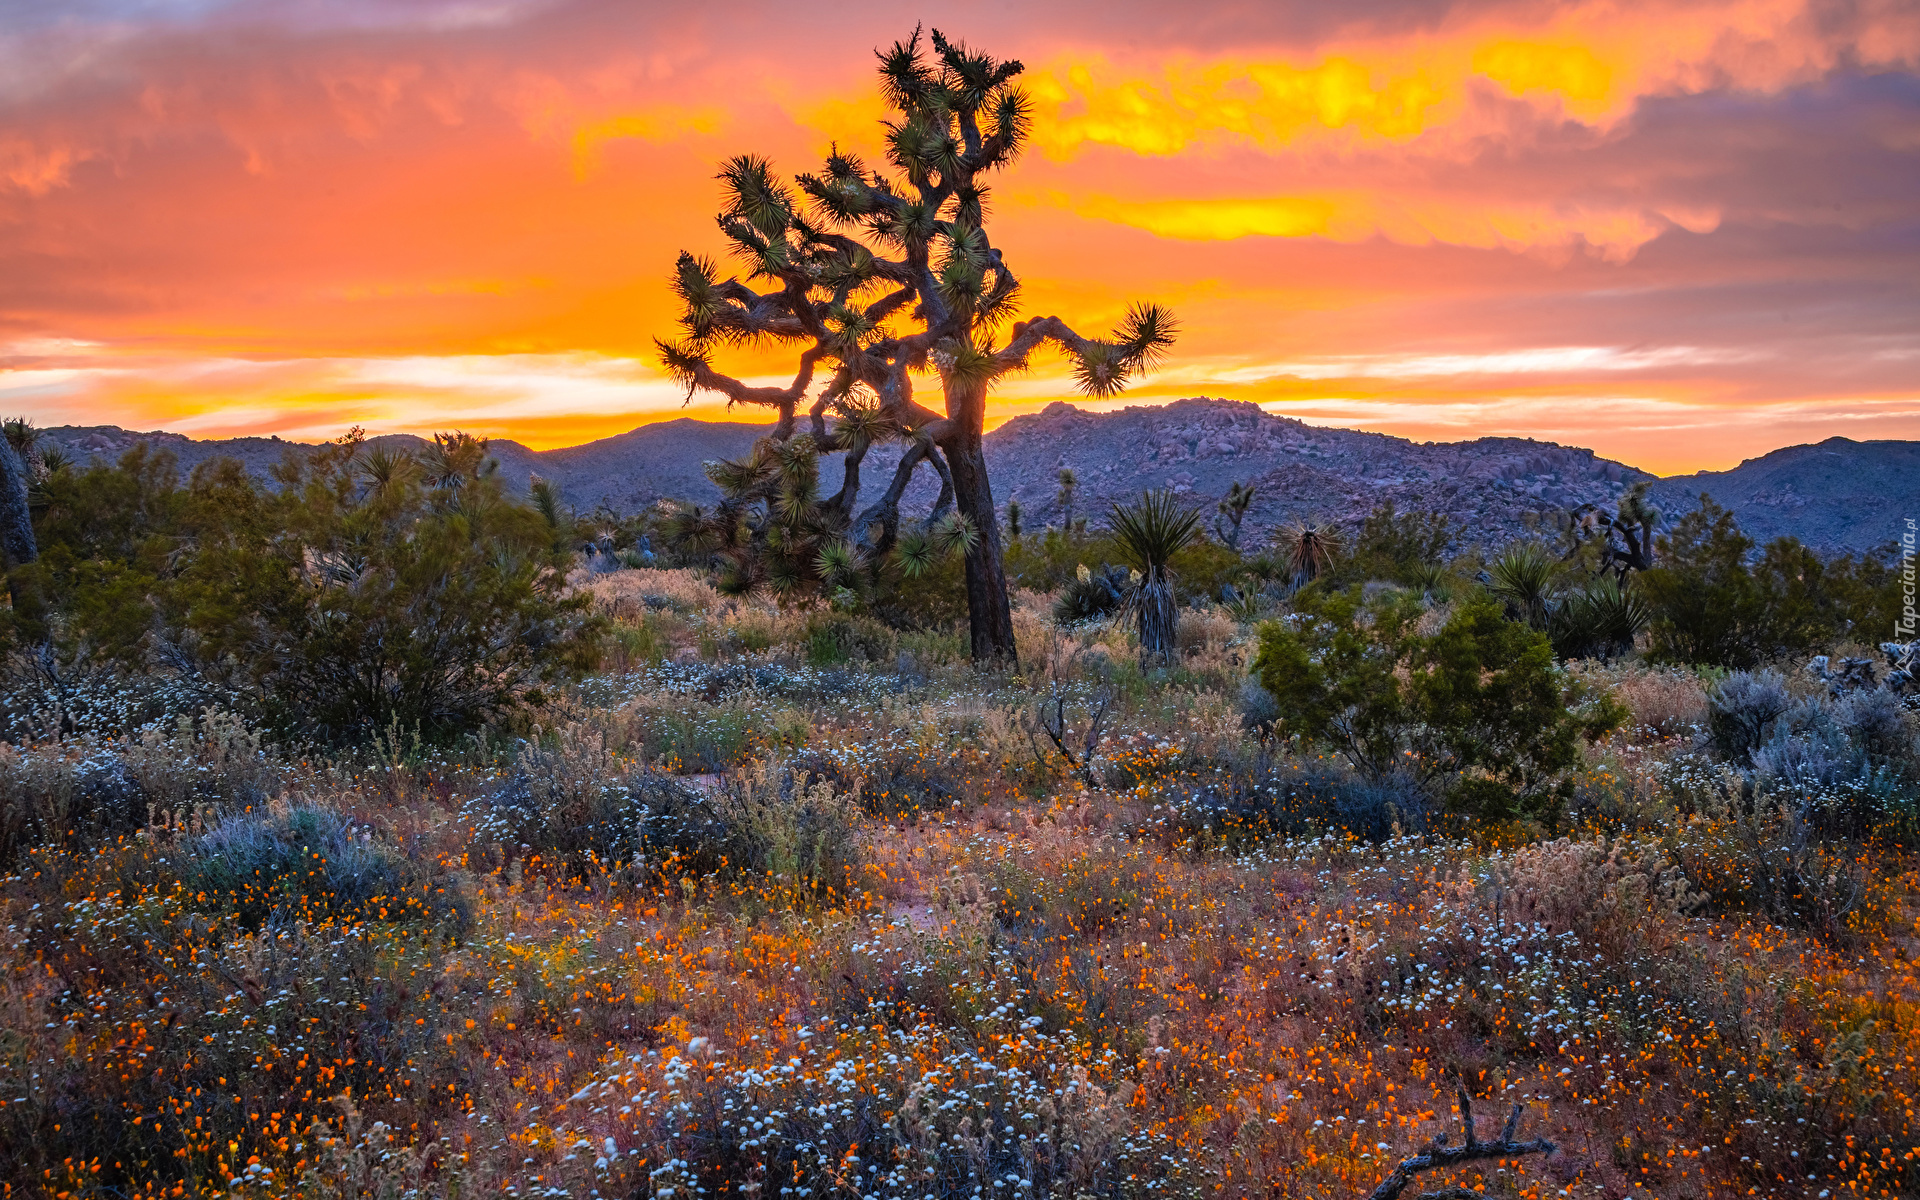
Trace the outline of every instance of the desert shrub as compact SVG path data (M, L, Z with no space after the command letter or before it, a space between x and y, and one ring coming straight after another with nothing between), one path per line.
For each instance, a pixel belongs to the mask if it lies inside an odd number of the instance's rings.
M1548 637L1504 616L1489 599L1457 604L1435 632L1422 633L1420 601L1403 593L1381 593L1363 605L1360 588L1344 593L1302 592L1296 618L1263 624L1253 672L1278 705L1281 733L1335 748L1358 772L1378 781L1409 770L1425 785L1447 779L1448 806L1472 821L1556 820L1580 761L1582 741L1610 732L1626 712L1605 696L1581 703L1568 678L1556 670Z
M1131 830L1134 836L1154 838L1170 848L1239 852L1273 838L1314 837L1338 830L1369 842L1380 842L1400 832L1424 832L1434 800L1418 781L1402 773L1374 780L1329 759L1262 758L1239 768L1176 774L1142 791L1154 805L1148 816Z
M479 441L454 434L421 458L364 448L358 431L337 443L284 461L276 489L257 486L235 462L202 465L182 488L169 462L137 454L59 484L40 521L48 599L56 618L40 637L136 667L167 664L244 689L283 731L310 742L362 741L395 723L434 738L452 737L541 697L543 688L576 676L593 663L597 628L586 595L570 593L564 580L569 557L554 548L553 529L539 511L506 497ZM123 508L102 503L121 495Z
M350 924L370 921L439 923L457 936L467 924L467 906L458 884L445 873L415 864L329 808L302 803L228 815L191 843L189 863L182 869L182 882L198 905L230 916L241 928L251 930L297 921L342 920Z
M529 870L552 870L568 879L593 880L614 876L632 884L663 879L716 877L739 891L775 896L795 905L838 899L857 882L863 857L857 829L858 798L776 760L748 766L706 793L610 752L601 733L572 726L552 735L551 745L524 744L502 785L472 800L465 810L476 844L485 848L496 869L520 859Z
M1056 592L1077 578L1080 567L1090 562L1111 562L1118 556L1111 538L1103 535L1070 534L1056 529L1050 529L1038 536L1029 535L1009 544L1005 549L1005 564L1010 585L1042 593Z
M748 688L732 692L709 678L724 698L711 703L688 697L655 695L637 704L627 713L627 724L635 736L634 750L667 770L706 773L724 772L762 751L788 749L805 744L810 728L803 713L770 705L765 697Z
M751 894L799 907L835 902L849 894L861 881L866 852L859 829L858 797L837 791L831 782L815 779L774 758L731 775L712 800L724 834L723 853L727 870L736 876L745 875Z
M252 933L189 907L192 898L155 862L164 886L45 904L25 931L46 967L63 982L32 1007L65 1036L11 1038L0 1049L0 1082L16 1100L0 1109L0 1177L16 1188L38 1191L52 1180L75 1195L184 1194L259 1178L260 1167L292 1168L341 1115L334 1098L344 1096L372 1117L429 1124L464 1107L481 1059L466 1019L484 993L484 980L465 981L444 971L446 944L417 923L345 921L291 922ZM147 842L123 852L150 858L177 853Z
M1897 699L1884 692L1860 692L1835 700L1817 696L1792 703L1772 725L1770 736L1749 755L1755 787L1775 795L1793 797L1804 809L1807 819L1824 836L1857 839L1873 837L1904 842L1912 839L1917 813L1908 718Z
M1708 696L1707 733L1716 752L1729 761L1744 763L1771 735L1776 721L1789 710L1793 702L1783 677L1772 671L1737 671L1722 679Z
M1096 571L1085 568L1065 583L1052 607L1053 620L1062 624L1072 624L1111 617L1125 606L1134 585L1124 569L1106 564Z
M612 754L600 732L570 726L554 731L548 744L523 744L501 785L469 806L476 842L493 848L498 861L525 857L533 867L546 866L574 879L588 879L613 871L644 880L666 870L697 874L717 869L725 831L709 800L676 779Z
M1764 790L1733 768L1680 757L1663 768L1661 777L1670 801L1682 815L1663 838L1667 851L1686 873L1695 888L1722 910L1753 910L1779 923L1810 929L1828 937L1841 936L1864 921L1878 921L1871 877L1857 844L1822 837L1818 819L1818 798Z
M1399 513L1389 500L1371 510L1352 537L1345 553L1334 558L1321 578L1321 589L1340 589L1377 579L1413 584L1429 568L1444 565L1460 530L1459 524L1441 513L1429 511Z
M279 790L281 771L255 732L231 714L213 713L198 724L183 721L116 738L84 737L32 746L0 745L0 864L8 863L33 845L58 845L71 848L96 845L152 823L207 822L222 813L259 806Z
M728 1188L786 1186L798 1194L823 1194L858 1170L863 1195L957 1199L989 1194L1110 1198L1184 1194L1202 1178L1167 1137L1140 1126L1118 1052L1094 1049L1070 1034L1048 1031L1017 1010L1004 1006L968 1032L918 1022L902 1029L878 1017L806 1027L782 1049L785 1062L712 1063L703 1039L659 1065L615 1062L608 1092L637 1093L646 1156L655 1163L646 1184L657 1194L696 1195Z
M1691 735L1706 724L1709 711L1709 697L1695 675L1680 668L1642 668L1632 670L1610 683L1613 694L1630 711L1632 728L1657 738L1668 739Z
M11 865L25 851L43 845L81 846L95 844L146 825L149 815L145 796L117 756L78 745L20 749L0 744L0 865Z
M822 610L811 615L804 628L806 662L814 667L826 667L846 663L890 662L894 656L898 641L892 631L874 618Z
M1143 898L1155 890L1151 862L1140 849L1098 844L1089 850L1057 859L1033 859L1011 854L994 858L987 866L988 895L994 905L996 920L1006 929L1075 941L1098 938L1139 908Z
M1193 602L1204 602L1220 595L1225 586L1251 582L1253 572L1241 555L1212 537L1203 528L1194 540L1174 554L1168 562L1168 568L1177 582L1182 597Z
M1825 559L1793 538L1776 538L1755 557L1753 541L1740 530L1730 512L1702 494L1699 507L1681 517L1657 542L1656 567L1639 574L1638 585L1651 610L1649 656L1655 660L1748 669L1771 659L1808 654L1851 633L1874 638L1887 627L1892 593L1889 568L1875 556Z
M1258 734L1263 738L1271 735L1281 714L1278 702L1254 676L1249 675L1241 681L1237 697L1237 705L1243 728Z
M1227 645L1239 630L1236 621L1222 609L1209 606L1204 608L1187 608L1180 612L1177 621L1175 641L1178 648L1184 651L1218 649Z
M608 653L601 663L602 668L618 671L659 663L668 656L671 649L670 641L655 621L643 618L636 622L618 621L609 628Z
M891 819L948 811L969 801L968 768L979 764L966 761L966 756L891 736L844 748L819 748L798 754L789 761L793 769L831 783L839 792L857 793L861 807L870 815Z
M1920 730L1916 730L1916 720L1899 695L1886 687L1849 693L1833 703L1833 719L1871 755L1910 774L1920 774Z

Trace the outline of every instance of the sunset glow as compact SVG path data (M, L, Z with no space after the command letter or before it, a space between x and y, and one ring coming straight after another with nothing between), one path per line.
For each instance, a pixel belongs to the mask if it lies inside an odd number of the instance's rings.
M870 53L921 21L1025 63L1036 116L1031 153L1001 177L990 200L992 234L1025 285L1027 310L1103 330L1136 298L1173 306L1185 331L1170 363L1118 404L1202 394L1249 400L1307 421L1449 440L1497 433L1572 442L1662 473L1720 467L1795 441L1920 437L1920 7L1898 0L1670 0L1624 3L1183 7L1147 4L716 6L566 2L97 0L0 17L0 398L37 422L323 439L355 423L375 432L462 428L543 448L586 441L667 416L722 414L668 382L650 354L677 314L665 280L680 249L717 255L715 162L755 150L789 173L812 169L831 143L875 155L882 112ZM1000 418L1075 397L1064 365L1047 358L998 393ZM792 354L766 347L734 356L735 373L784 380Z

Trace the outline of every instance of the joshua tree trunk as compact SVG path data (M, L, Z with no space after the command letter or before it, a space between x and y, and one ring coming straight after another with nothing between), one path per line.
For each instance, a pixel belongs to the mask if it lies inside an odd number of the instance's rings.
M1167 663L1173 660L1178 619L1177 604L1171 581L1163 570L1152 570L1141 582L1139 598L1139 633L1143 665L1156 662Z
M15 567L36 561L38 555L29 509L28 490L28 468L24 459L8 439L0 436L0 549L4 549L8 567Z
M977 394L954 398L948 407L956 414L952 431L942 445L953 480L956 507L973 525L979 536L964 558L972 655L975 662L991 662L1017 668L1017 653L1012 626L1001 539L985 458L983 442L984 386Z
M0 435L0 550L4 550L5 565L9 572L35 561L38 555L29 506L27 464L8 439ZM9 577L9 593L16 611L33 608L19 581Z

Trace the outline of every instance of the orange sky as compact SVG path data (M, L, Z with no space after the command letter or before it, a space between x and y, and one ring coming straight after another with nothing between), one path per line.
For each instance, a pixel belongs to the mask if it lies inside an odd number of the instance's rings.
M0 395L41 424L106 423L203 435L466 429L547 447L575 443L688 410L648 357L675 317L664 279L680 248L716 254L714 163L756 149L790 172L812 168L831 140L871 150L879 114L871 48L907 34L915 17L1025 63L1038 114L1032 151L997 182L991 231L1026 284L1027 307L1100 332L1135 298L1170 303L1185 325L1172 362L1120 403L1202 394L1254 400L1303 419L1441 440L1509 433L1573 443L1664 473L1726 466L1777 446L1832 436L1920 438L1920 6L1909 0L1635 0L1627 3L1083 4L659 4L498 0L86 0L0 17ZM1072 395L1061 364L1048 360L998 393L1002 417ZM782 373L780 356L731 363L741 373Z

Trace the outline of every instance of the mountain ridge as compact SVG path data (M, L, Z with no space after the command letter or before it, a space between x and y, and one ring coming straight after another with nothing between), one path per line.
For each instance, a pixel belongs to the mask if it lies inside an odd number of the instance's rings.
M1165 487L1201 505L1211 521L1214 503L1233 482L1251 482L1257 495L1247 515L1248 544L1280 524L1301 518L1352 522L1385 500L1402 510L1441 509L1465 524L1469 541L1495 541L1525 533L1532 516L1591 503L1609 509L1625 489L1642 480L1670 520L1697 503L1702 489L1734 511L1743 528L1760 542L1788 533L1828 551L1863 551L1897 538L1899 520L1920 513L1920 442L1835 439L1778 449L1725 470L1662 478L1587 449L1524 438L1487 437L1457 442L1419 442L1383 433L1318 426L1266 412L1250 402L1198 397L1094 413L1061 401L1009 420L985 436L997 503L1018 500L1027 530L1059 522L1057 471L1070 466L1078 476L1075 516L1094 516L1148 488ZM663 498L710 502L719 495L702 470L703 461L743 455L772 425L679 417L580 445L538 452L506 438L488 444L509 487L522 491L535 475L549 479L578 510L601 504L628 514ZM112 425L45 429L42 434L75 457L115 459L138 443L174 454L184 472L215 456L233 457L263 480L282 456L308 446L271 437L199 441L176 433L128 431ZM874 447L863 467L863 483L875 492L890 476L902 449L898 443ZM931 475L922 471L908 491L908 503L929 504L935 492ZM382 435L370 444L426 445L413 435ZM838 470L823 470L823 490L838 487Z

